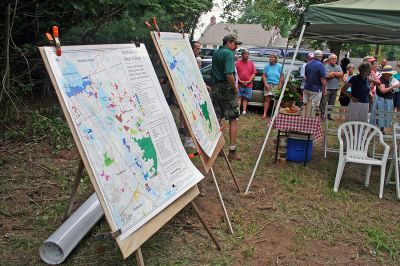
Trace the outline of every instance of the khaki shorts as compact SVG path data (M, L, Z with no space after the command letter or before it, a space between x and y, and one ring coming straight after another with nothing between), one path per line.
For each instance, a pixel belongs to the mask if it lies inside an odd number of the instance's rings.
M218 82L212 86L211 97L216 114L219 119L225 118L223 119L230 120L235 119L239 117L238 102L238 96L231 87L231 85L227 82Z
M312 104L312 105L314 108L319 107L322 96L322 92L314 92L306 90L303 90L303 103L306 104L310 101Z
M264 96L273 96L279 89L277 84L275 84L269 83L267 84L271 86L271 90L269 91L266 90L265 85L264 88Z

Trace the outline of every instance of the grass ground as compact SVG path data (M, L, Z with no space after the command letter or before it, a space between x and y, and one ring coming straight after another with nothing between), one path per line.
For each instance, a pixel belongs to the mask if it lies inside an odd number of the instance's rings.
M385 187L383 199L378 199L378 171L372 171L370 188L363 187L363 168L355 165L347 165L338 194L333 193L332 189L337 163L337 155L330 153L327 159L323 159L321 143L315 144L311 163L304 167L300 164L287 162L273 163L273 142L269 141L252 187L251 193L247 196L237 193L223 160L219 158L214 167L234 229L233 236L228 233L212 179L208 177L203 181L208 195L196 200L206 219L222 244L223 250L217 251L192 210L188 206L143 245L142 250L147 265L270 265L274 264L293 265L339 264L364 265L400 265L400 203L396 200L394 186ZM0 265L42 265L38 252L39 246L62 222L79 157L69 132L58 109L43 107L27 111L22 122L18 124L2 124L0 152L0 196ZM64 265L135 265L134 255L124 261L114 241L110 240L94 241L93 234L110 231L107 224L103 218L80 243L67 259ZM246 187L266 132L266 124L260 118L259 114L250 114L239 120L239 132L238 151L244 160L232 164L242 189ZM94 191L87 175L81 183L76 207L80 204ZM32 161L46 168L46 170L26 161Z

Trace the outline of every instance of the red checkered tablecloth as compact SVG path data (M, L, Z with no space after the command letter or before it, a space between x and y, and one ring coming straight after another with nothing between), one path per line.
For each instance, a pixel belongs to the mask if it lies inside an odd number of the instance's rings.
M276 117L274 123L273 128L283 131L295 131L314 135L315 139L318 140L322 139L323 133L320 123L320 119L318 117L314 118L291 115L287 115L279 113Z

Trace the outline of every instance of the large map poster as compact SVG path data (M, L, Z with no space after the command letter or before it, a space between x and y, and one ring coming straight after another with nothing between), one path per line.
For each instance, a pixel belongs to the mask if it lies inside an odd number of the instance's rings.
M106 206L102 206L111 218L114 228L123 230L119 239L123 240L191 188L203 178L202 174L196 169L188 157L182 145L170 110L167 104L147 52L143 44L138 48L133 45L62 46L62 56L58 57L53 47L45 47L45 53L56 82L58 93L65 105L81 144L101 193L97 197L103 197Z
M176 95L181 105L194 135L200 146L207 155L211 157L222 133L205 83L200 72L189 42L187 37L183 38L182 34L176 33L161 32L160 34L154 32L154 36L158 46L160 47L162 57L165 62L171 77L173 85L176 91Z

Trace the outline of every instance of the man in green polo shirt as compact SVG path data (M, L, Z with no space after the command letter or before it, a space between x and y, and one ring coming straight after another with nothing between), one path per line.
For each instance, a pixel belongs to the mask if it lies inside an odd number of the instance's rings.
M214 52L212 59L212 70L211 75L213 86L212 85L211 95L215 111L219 120L224 119L229 121L229 135L230 139L229 154L228 158L232 161L241 159L236 152L237 126L237 118L239 117L238 102L238 88L235 79L235 61L234 52L237 48L238 45L242 44L234 35L230 34L223 37L223 44L218 50Z

